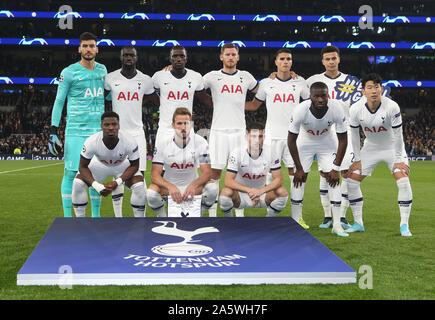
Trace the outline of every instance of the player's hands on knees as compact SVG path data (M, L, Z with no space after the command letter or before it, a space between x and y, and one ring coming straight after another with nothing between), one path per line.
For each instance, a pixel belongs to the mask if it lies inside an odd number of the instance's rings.
M260 197L263 193L264 192L260 189L251 188L248 192L248 194L251 200L253 200L253 201L258 199L258 201Z
M296 171L294 175L293 183L295 188L302 186L302 182L303 183L306 181L307 175L303 170L296 170Z
M338 172L334 170L331 170L327 175L326 179L329 185L334 188L335 187L340 184L340 177Z
M185 191L182 198L183 201L192 201L194 197L196 192L196 187L192 184L188 186Z
M399 163L395 163L393 166L392 171L394 175L397 172L401 172L407 176L409 176L410 169L408 165L406 163L402 162ZM401 171L398 171L399 170Z
M106 189L112 191L116 189L118 185L117 184L115 181L111 181L106 183L105 182L104 186Z
M179 204L180 203L183 201L183 198L180 191L177 187L173 185L174 186L169 187L168 190L169 194L174 201Z
M112 190L104 189L101 191L100 190L100 195L104 196L105 197L112 193Z

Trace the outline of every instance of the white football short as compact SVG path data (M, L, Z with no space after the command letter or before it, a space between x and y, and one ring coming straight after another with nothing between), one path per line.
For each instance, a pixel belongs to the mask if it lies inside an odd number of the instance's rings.
M226 166L228 157L232 151L237 149L241 146L246 145L245 130L241 129L217 130L211 129L209 139L209 148L211 164L211 168L216 169L223 170Z
M240 204L238 208L238 209L247 208L267 208L266 202L265 197L266 199L266 193L260 196L260 204L258 204L255 206L253 206L253 203L248 194L244 192L237 191L239 195L240 199Z
M266 139L264 143L270 146L270 151L271 149L272 154L277 155L279 156L281 161L283 161L285 166L288 168L293 168L295 165L288 148L287 139Z
M299 156L304 172L309 173L316 154L317 158L318 170L326 173L332 171L333 162L335 159L336 153L331 151L332 152L323 152L311 151L313 152L299 150Z
M348 170L354 161L354 154L352 146L351 139L350 131L348 131L348 135L347 136L348 142L345 155L342 161L340 168L341 172L343 170Z
M395 156L394 157L395 151L392 149L383 150L377 149L375 150L363 147L361 150L361 158L362 176L370 176L377 164L381 162L385 162L388 166L391 173L394 164ZM409 166L409 162L404 149L402 152L405 160L404 162Z
M94 179L100 183L103 183L106 179L110 177L119 178L130 165L130 160L126 159L118 165L112 166L108 166L104 164L97 160L95 156L91 160L88 167L91 172ZM143 176L139 169L133 176Z
M134 139L138 145L138 149L140 157L139 160L139 170L142 171L146 171L147 163L147 146L145 134L142 130L142 133L138 132L139 133L124 133L129 135L134 138Z

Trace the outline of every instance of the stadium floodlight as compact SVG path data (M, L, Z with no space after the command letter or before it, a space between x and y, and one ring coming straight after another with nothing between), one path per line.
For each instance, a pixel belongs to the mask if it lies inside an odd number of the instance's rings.
M71 16L75 18L82 18L82 16L77 12L67 12L61 13L63 12L57 12L53 17L53 18L57 18L61 19L68 18L66 17Z
M347 47L347 48L356 49L363 48L367 48L372 49L376 47L370 42L359 42L361 43L355 42L351 42Z
M144 20L149 20L149 17L144 13L134 13L130 14L128 13L124 13L121 17L121 19L136 19L136 18Z
M192 21L206 20L210 21L214 21L216 19L210 14L192 14L186 19Z
M403 16L391 17L388 16L384 18L382 22L385 23L398 23L396 22L403 23L410 23L410 20L405 16Z
M318 22L346 22L345 18L344 17L339 15L328 16L322 15L318 20Z
M181 44L178 41L174 40L169 40L161 42L159 41L161 40L157 40L151 45L154 46L159 47L172 46L176 46Z
M435 42L428 42L420 44L420 43L417 42L412 45L411 49L435 49Z
M293 42L288 41L284 43L283 48L311 48L310 44L309 43L305 41L301 41Z
M97 46L100 45L115 46L115 43L110 39L102 39L97 42Z
M259 22L268 21L280 21L279 17L275 15L256 15L253 20L254 21L261 21Z
M1 10L0 13L0 17L1 17L5 16L9 18L10 17L14 17L13 13L11 11L5 10Z
M18 44L21 45L32 45L37 44L44 45L48 45L47 41L46 40L42 38L38 38L30 39L28 40L23 37Z

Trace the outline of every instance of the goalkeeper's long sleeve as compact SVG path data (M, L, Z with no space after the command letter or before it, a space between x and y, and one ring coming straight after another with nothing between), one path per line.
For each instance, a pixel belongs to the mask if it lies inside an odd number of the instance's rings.
M61 74L59 83L56 97L52 111L51 120L51 126L59 127L60 122L63 108L65 103L65 99L67 98L70 87L71 81L72 79L68 72L64 69Z

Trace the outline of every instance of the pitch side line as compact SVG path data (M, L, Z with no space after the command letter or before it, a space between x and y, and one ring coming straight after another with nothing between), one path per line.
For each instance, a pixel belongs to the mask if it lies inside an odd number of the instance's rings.
M26 168L13 170L7 171L0 171L0 174L10 173L13 172L17 172L27 170L33 169L46 167L58 165L63 164L63 161L62 163L58 163L46 165L33 167Z

